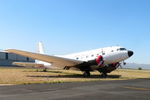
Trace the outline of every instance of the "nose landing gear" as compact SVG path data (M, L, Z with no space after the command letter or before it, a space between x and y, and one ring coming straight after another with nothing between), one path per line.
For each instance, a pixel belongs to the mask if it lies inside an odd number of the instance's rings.
M103 67L103 68L97 70L100 72L100 75L101 73L100 77L105 78L108 76L107 73L107 67Z

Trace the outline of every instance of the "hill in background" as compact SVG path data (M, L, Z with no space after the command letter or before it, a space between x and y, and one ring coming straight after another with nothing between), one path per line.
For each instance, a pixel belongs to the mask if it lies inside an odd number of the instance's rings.
M123 68L127 68L136 69L140 68L145 69L150 69L150 64L143 64L131 63L125 63L127 64L123 66Z

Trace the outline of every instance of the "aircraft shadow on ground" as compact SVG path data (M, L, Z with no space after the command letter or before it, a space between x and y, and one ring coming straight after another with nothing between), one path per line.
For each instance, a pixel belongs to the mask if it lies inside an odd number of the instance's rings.
M92 75L89 77L84 77L83 75L77 74L73 74L75 75L51 75L53 76L49 75L42 75L44 76L38 75L29 75L26 77L32 77L45 78L104 78L102 76L98 75ZM120 75L108 75L107 78L119 78L122 76Z
M66 72L59 71L53 70L49 70L46 72L54 73L58 73L58 75L28 75L27 77L33 77L46 78L105 78L103 77L99 74L95 75L91 75L90 77L85 77L81 74L74 74L73 72L73 74ZM108 75L107 78L119 78L122 76L120 75ZM46 73L41 70L39 71L32 71L35 72L41 72ZM65 75L59 75L60 74L67 74Z
M42 70L33 70L29 71L22 71L25 72L41 72L46 73ZM56 73L63 73L65 72L59 71L47 71L45 72Z

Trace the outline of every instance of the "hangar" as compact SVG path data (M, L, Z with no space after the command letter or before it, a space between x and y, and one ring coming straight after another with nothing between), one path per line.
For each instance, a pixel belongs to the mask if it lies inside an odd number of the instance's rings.
M13 66L12 63L15 62L35 62L35 60L28 57L22 56L16 54L10 53L8 53L4 51L0 51L0 66Z

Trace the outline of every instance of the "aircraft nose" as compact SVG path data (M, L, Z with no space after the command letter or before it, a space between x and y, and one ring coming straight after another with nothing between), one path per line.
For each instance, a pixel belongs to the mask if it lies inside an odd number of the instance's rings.
M130 58L133 54L133 51L128 51L128 55Z

